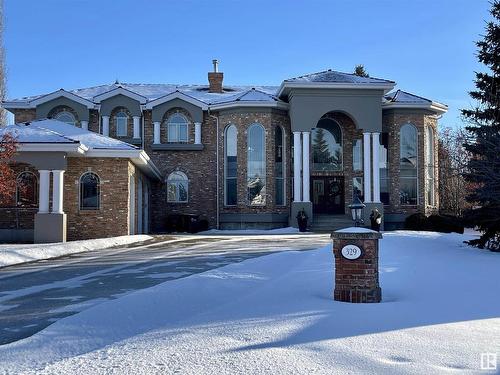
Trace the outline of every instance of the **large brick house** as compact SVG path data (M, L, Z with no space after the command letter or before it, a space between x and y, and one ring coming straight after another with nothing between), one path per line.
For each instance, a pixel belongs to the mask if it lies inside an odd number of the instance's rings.
M416 212L430 213L438 209L437 182L437 121L448 108L444 105L394 88L396 82L329 70L285 80L278 86L226 86L215 62L213 72L208 73L208 85L134 84L118 83L74 90L61 89L48 94L5 101L2 106L13 113L17 124L47 118L62 121L87 132L96 133L122 141L150 158L150 167L157 172L144 176L142 183L147 180L147 194L131 208L131 191L137 196L134 186L99 182L100 195L122 194L129 207L125 213L115 201L81 212L76 191L65 190L64 201L68 211L68 238L85 238L151 231L164 232L168 214L196 214L206 219L212 228L271 228L295 225L297 211L305 208L313 228L332 228L348 223L348 206L357 194L367 205L365 215L376 207L383 212L385 229L399 227L407 215ZM130 169L114 166L118 159L84 157L73 160L67 153L66 182L77 187L82 169L100 168L99 180L129 179ZM140 225L121 216L144 211L145 201L149 202L147 219ZM14 229L22 225L29 226L29 220L15 222L3 219L1 225ZM26 210L18 201L3 209L12 212ZM80 224L81 216L99 219ZM34 173L35 180L42 180L38 171ZM26 168L37 168L29 162ZM127 160L129 167L135 164Z

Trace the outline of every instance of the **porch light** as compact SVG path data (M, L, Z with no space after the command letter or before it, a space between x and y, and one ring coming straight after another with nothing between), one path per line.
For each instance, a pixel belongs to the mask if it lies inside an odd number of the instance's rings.
M348 207L350 208L352 216L353 221L355 222L355 226L358 227L363 221L362 217L363 209L367 206L363 203L362 203L357 194L354 197L353 201Z

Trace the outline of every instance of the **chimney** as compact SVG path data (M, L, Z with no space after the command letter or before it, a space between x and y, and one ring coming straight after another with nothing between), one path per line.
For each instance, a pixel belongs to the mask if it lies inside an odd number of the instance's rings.
M214 69L213 72L209 72L208 74L209 88L209 92L214 93L221 93L223 92L223 88L222 84L223 80L223 73L218 71L218 60L215 59L212 61Z

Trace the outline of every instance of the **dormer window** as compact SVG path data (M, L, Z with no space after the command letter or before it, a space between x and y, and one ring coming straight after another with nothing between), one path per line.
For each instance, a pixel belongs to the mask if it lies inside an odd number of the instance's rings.
M177 143L184 142L188 143L188 121L186 117L179 113L175 113L168 118L167 123L167 130L168 142Z
M74 126L76 125L76 119L74 115L70 112L65 110L56 114L54 117L56 120L61 121Z
M119 137L125 137L127 136L128 116L124 111L119 111L115 116L116 136Z

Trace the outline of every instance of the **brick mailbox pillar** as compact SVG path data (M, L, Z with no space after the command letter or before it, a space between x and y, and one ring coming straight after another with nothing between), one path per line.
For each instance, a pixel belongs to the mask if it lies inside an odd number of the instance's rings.
M333 232L331 236L333 243L333 250L335 261L335 279L334 300L343 302L362 303L375 303L381 301L381 289L379 285L378 256L379 241L382 237L382 233L363 228L356 227L354 228L348 228Z

